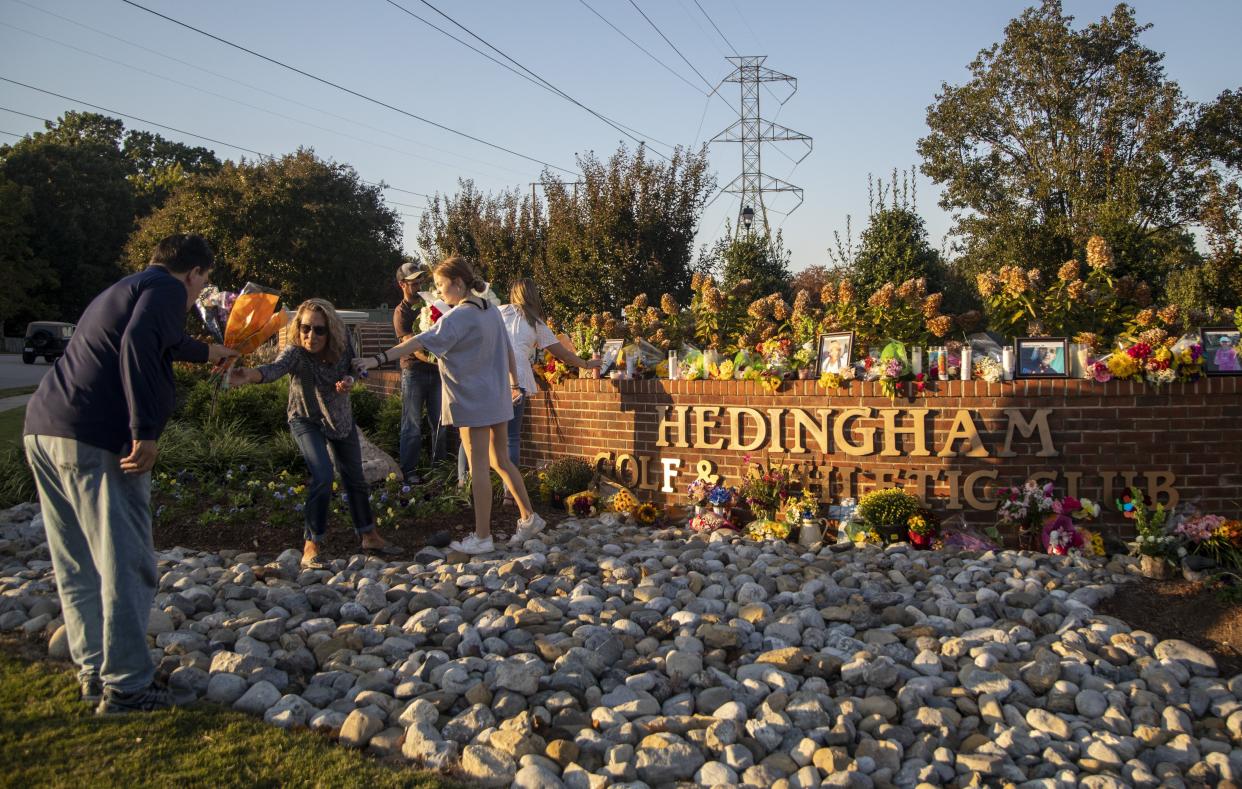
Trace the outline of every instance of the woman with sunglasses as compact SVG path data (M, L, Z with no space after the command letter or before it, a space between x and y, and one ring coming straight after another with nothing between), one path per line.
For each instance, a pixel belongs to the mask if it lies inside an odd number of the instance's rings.
M237 368L230 373L230 385L269 383L289 374L288 417L291 431L310 471L311 481L305 506L305 541L301 563L304 568L324 568L320 545L325 537L335 467L343 479L354 526L365 552L392 555L401 552L377 534L368 498L369 489L362 470L360 441L351 408L349 392L354 382L351 366L353 354L343 325L331 304L323 299L309 299L300 305L286 333L286 346L275 362L252 369Z

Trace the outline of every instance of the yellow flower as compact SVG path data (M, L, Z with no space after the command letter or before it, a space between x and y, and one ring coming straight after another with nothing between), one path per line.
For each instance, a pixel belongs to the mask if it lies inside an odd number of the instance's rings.
M397 481L398 475L394 472L390 472L386 478L389 481Z
M1139 370L1139 362L1134 358L1123 352L1119 352L1111 355L1108 360L1107 365L1108 370L1115 378L1124 379L1129 378L1137 374Z

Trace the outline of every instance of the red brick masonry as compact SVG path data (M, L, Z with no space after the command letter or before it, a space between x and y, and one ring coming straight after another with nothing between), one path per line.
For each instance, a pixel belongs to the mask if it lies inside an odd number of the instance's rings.
M1020 483L1029 478L1054 481L1058 488L1108 504L1129 484L1136 484L1163 503L1195 501L1204 510L1234 515L1242 511L1242 377L1220 377L1162 387L1126 382L1098 383L1080 380L1033 380L990 384L981 381L933 383L925 395L889 401L874 383L852 382L846 390L829 394L812 381L787 382L777 394L768 395L757 383L737 381L598 380L572 379L533 396L527 408L522 453L524 466L577 455L602 465L639 489L641 499L684 504L683 490L698 474L719 474L726 484L737 484L745 463L791 463L818 485L824 501L858 495L877 486L899 485L921 497L942 516L960 510L974 523L993 523L993 487ZM370 386L392 392L396 373L377 372ZM1106 508L1105 522L1121 521L1111 506Z

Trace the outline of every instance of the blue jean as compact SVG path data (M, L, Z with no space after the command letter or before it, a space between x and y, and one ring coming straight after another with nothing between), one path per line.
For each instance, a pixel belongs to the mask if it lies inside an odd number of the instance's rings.
M513 417L508 423L508 456L515 466L519 466L521 429L524 412L528 396L525 394L513 405ZM466 454L464 444L460 444L458 452L458 460L457 477L458 481L464 481L468 470Z
M29 435L24 438L25 450L35 479L65 623L70 654L82 677L98 675L108 688L129 693L145 689L151 682L155 671L148 650L146 632L158 580L151 530L151 474L132 475L121 472L119 455L72 439Z
M404 475L408 480L415 475L422 449L422 413L425 405L431 433L431 445L430 456L433 463L443 460L446 456L446 428L440 424L442 396L441 379L438 369L432 366L420 366L413 369L403 370L401 380L402 404L402 415L399 442L400 465Z
M325 535L335 472L339 471L343 481L352 520L357 534L361 536L376 529L369 501L369 489L362 469L360 444L356 427L345 439L328 438L319 424L306 419L295 419L290 422L291 432L312 475L304 510L305 540L320 543Z

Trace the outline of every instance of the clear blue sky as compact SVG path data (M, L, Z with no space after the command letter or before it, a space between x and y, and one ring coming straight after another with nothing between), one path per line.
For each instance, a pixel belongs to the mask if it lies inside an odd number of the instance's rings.
M541 166L470 141L324 86L113 0L0 0L0 76L264 153L286 153L302 145L356 168L363 178L427 194L454 190L458 177L472 178L483 190L528 185L538 178ZM919 164L914 144L925 132L925 111L943 81L960 85L976 52L1002 38L1004 25L1030 3L971 0L952 2L750 2L718 0L635 0L699 73L714 84L729 72L726 44L708 22L708 15L741 54L767 54L767 66L798 78L798 93L782 108L764 91L762 115L814 137L814 152L800 165L765 146L765 171L805 188L805 203L788 218L772 214L793 253L794 269L827 262L825 250L852 213L856 235L866 220L868 175ZM275 2L138 0L155 10L404 109L561 167L573 169L575 152L612 153L622 135L581 109L499 67L381 0ZM702 143L737 118L722 101L708 99L702 81L627 0L433 0L440 9L590 108L667 143ZM1205 101L1240 83L1242 3L1235 0L1135 3L1139 20L1153 25L1143 42L1166 55L1165 67L1191 100ZM84 107L0 81L0 106L47 118ZM917 196L934 245L940 245L951 219L935 205L939 190L920 175ZM698 242L708 244L739 209L736 198L722 194L703 217ZM740 171L739 145L714 144L710 159L722 186ZM389 190L406 225L406 247L412 248L422 197ZM1065 10L1083 24L1110 12L1113 3L1067 0ZM0 109L0 131L21 134L42 128L41 122ZM675 77L594 15L586 3L686 79ZM468 39L418 0L397 0L405 7ZM221 157L239 158L243 152L156 128L167 137L214 148ZM186 62L176 62L96 30ZM729 84L726 97L737 105L737 86Z

